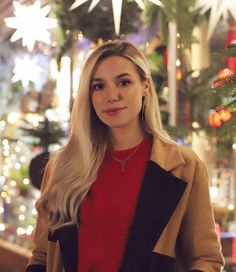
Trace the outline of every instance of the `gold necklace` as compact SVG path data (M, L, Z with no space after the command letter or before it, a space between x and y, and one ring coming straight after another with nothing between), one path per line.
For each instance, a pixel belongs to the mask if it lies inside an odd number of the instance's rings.
M125 167L125 163L134 155L141 145L141 143L133 150L134 151L130 153L129 156L122 160L117 158L113 156L112 157L113 159L119 162L120 162L122 171L124 171Z

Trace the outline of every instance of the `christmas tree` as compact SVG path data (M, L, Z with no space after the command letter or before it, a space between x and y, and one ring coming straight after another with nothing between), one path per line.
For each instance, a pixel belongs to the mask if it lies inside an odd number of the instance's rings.
M227 109L232 112L236 112L236 74L232 71L230 74L218 79L213 83L212 87L215 92L223 98L223 102L221 106L219 107L219 111L221 111L221 109ZM225 53L223 54L227 56L227 57L231 57L236 58L236 44L231 44L227 49Z

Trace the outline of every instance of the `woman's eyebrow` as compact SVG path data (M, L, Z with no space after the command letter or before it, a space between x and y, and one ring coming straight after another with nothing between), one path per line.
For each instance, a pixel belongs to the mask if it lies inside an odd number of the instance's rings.
M113 78L117 79L127 76L131 76L131 74L127 73L122 73L117 75ZM91 78L91 82L95 82L93 81L97 82L101 82L105 80L106 79L104 79L97 77L92 79Z
M92 82L97 81L95 82L100 82L105 81L103 79L99 78L95 78L91 79L91 81Z
M120 78L126 76L131 76L131 74L127 73L124 73L117 75L116 78Z

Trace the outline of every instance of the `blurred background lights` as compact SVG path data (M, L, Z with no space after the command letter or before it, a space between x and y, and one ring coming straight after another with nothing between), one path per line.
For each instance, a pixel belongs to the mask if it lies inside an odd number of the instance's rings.
M10 182L10 186L13 187L17 186L16 185L16 181L15 180L11 180Z
M200 126L198 122L193 122L192 125L192 127L196 129L200 128Z
M23 179L23 183L26 185L27 185L31 182L30 181L28 178L24 178L26 179Z
M19 220L22 221L26 220L25 219L25 215L24 214L20 214L19 216Z
M37 211L35 207L33 210L32 208L32 215L37 215Z
M229 204L228 207L229 210L234 210L234 205L233 204Z
M2 223L0 223L0 231L4 231L5 229L5 225Z
M214 186L211 186L210 189L210 196L212 200L216 199L218 196L218 188Z
M14 168L19 170L21 168L21 164L19 163L15 163L14 167L16 167Z
M27 232L26 231L24 228L20 227L18 227L17 230L17 234L19 235L23 235Z
M19 153L21 151L21 147L20 146L16 146L15 148L15 152Z
M22 212L26 211L26 206L25 205L21 205L20 208L21 213Z
M21 164L22 163L26 162L26 157L25 156L21 156L20 159Z
M6 179L5 176L0 176L0 184L5 182Z
M32 225L29 225L26 229L26 235L30 235L28 236L32 235L34 228Z
M17 123L20 118L20 113L14 112L10 112L8 115L7 119L10 124L14 124Z

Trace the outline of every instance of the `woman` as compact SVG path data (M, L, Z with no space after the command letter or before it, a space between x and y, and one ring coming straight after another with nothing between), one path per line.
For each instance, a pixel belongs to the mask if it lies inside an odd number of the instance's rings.
M34 238L35 246L26 271L69 272L154 272L195 271L214 272L221 271L223 264L219 241L215 232L214 221L209 197L206 167L192 151L176 145L169 137L162 127L157 97L147 62L143 54L133 45L125 41L112 41L99 46L88 58L82 71L79 90L72 110L70 135L67 145L51 157L44 174L41 197L37 204L39 214Z

